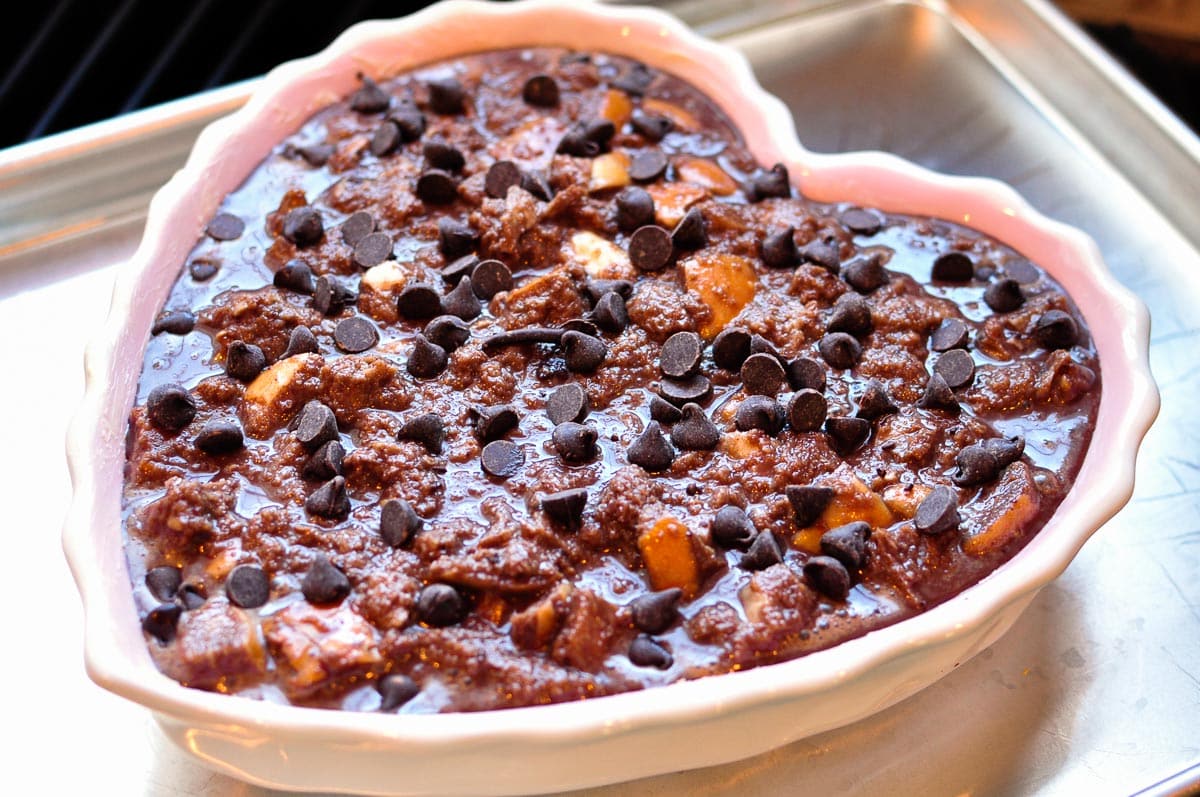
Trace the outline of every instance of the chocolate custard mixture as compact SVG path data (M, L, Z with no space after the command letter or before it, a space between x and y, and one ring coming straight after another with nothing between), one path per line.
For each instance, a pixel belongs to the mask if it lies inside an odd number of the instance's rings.
M996 241L951 223L799 198L784 166L754 162L732 123L692 85L627 59L551 48L476 54L361 87L307 121L226 198L186 262L152 331L129 431L124 503L129 565L148 647L161 670L188 686L280 702L363 711L467 711L577 700L787 660L896 622L954 596L1019 551L1062 501L1089 442L1099 396L1098 358L1076 307L1045 271Z

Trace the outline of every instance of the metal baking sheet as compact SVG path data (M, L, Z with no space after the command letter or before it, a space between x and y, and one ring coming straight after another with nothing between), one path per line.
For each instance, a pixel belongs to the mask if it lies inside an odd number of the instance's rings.
M1163 412L1141 451L1134 502L1090 541L1064 575L1044 590L1004 639L920 694L867 720L743 762L583 792L592 795L859 793L920 794L1178 794L1197 783L1200 743L1200 427L1193 412L1200 264L1200 143L1042 1L949 0L945 2L696 0L664 4L700 29L746 51L763 83L792 106L802 140L814 150L886 149L942 171L994 176L1012 183L1041 210L1090 232L1118 277L1148 302L1153 318L1152 364L1163 394ZM80 608L58 544L58 512L70 496L60 439L82 389L81 348L106 312L114 268L136 247L148 196L181 162L202 124L239 104L253 84L242 84L0 153L0 327L8 389L0 392L7 455L0 459L10 550L7 574L0 582L9 640L26 640L0 659L7 717L19 740L1 781L51 794L72 791L158 795L256 795L270 793L209 772L163 739L148 712L94 687L82 672Z

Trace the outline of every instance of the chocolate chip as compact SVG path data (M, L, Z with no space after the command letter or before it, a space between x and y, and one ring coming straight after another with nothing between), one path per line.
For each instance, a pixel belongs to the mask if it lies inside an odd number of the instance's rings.
M826 332L844 332L859 337L865 335L871 331L873 325L870 308L866 300L859 293L848 292L841 295L835 302L826 325Z
M681 409L681 418L674 426L671 432L671 441L677 447L684 450L712 450L720 443L720 431L707 416L699 405L687 402Z
M216 275L219 269L219 264L211 260L202 258L197 258L189 263L188 267L191 278L197 282L206 282Z
M896 413L898 409L889 396L883 384L876 380L870 380L857 398L858 407L856 413L857 417L872 421L888 414Z
M273 283L276 287L304 294L312 294L314 289L314 278L310 267L301 260L291 260L282 267L274 274Z
M933 367L934 372L943 378L948 386L953 389L958 389L969 385L973 382L975 373L975 365L971 354L962 349L953 349L939 356Z
M751 335L741 328L726 328L717 335L712 344L712 354L714 362L718 367L728 371L739 371L751 352Z
M385 261L392 257L393 251L393 243L391 237L381 231L364 235L355 246L352 259L354 263L361 268L369 268Z
M191 611L200 608L206 601L206 596L201 586L193 584L185 584L179 589L177 600L182 606L185 611Z
M763 238L760 245L761 258L766 265L773 268L790 268L797 265L799 256L794 238L794 228L790 226L770 233Z
M463 279L447 294L441 300L441 311L450 315L439 316L433 320L454 318L461 326L464 342L469 335L468 328L461 322L473 320L482 312L482 304L473 289L470 280ZM427 325L425 334L448 351L456 349L461 342L453 346L445 346L441 340L435 340ZM450 322L441 322L443 327Z
M421 174L416 181L415 191L418 197L427 204L434 205L442 205L452 203L457 197L457 185L454 179L448 172L437 169L430 169Z
M529 78L523 86L522 97L527 104L539 107L553 107L558 105L560 96L558 84L551 76L544 74L538 74Z
M326 164L335 151L335 147L329 144L320 143L315 144L286 147L284 152L285 156L292 158L300 157L311 167L318 168Z
M786 375L783 367L775 356L764 352L749 355L742 365L739 373L745 392L753 395L776 396L786 381Z
M567 463L585 463L595 458L597 452L596 441L599 435L594 427L569 421L556 425L553 431L551 439L555 449L561 458Z
M359 353L374 347L379 341L379 334L377 329L369 320L362 316L354 316L338 321L333 333L334 341L339 350L348 353Z
M481 454L481 466L486 473L497 478L506 479L516 474L523 467L525 460L523 449L513 442L506 440L496 440L485 445Z
M822 393L808 388L803 388L792 395L788 402L787 409L787 418L794 431L801 432L806 432L818 430L826 419L828 408L827 401Z
M339 440L330 440L323 444L307 459L302 468L302 474L305 479L325 481L344 474L344 462L345 450Z
M385 119L377 126L372 135L368 148L372 155L380 158L390 154L397 150L404 137L400 127L395 120Z
M187 389L175 382L157 386L149 392L146 403L146 412L151 423L160 430L171 432L177 431L187 426L195 416L197 408L196 402Z
M845 455L851 453L860 447L866 440L870 434L871 426L869 422L863 418L849 417L830 417L826 419L825 429L831 440L834 449L840 454Z
M795 390L811 389L820 392L824 392L826 385L825 369L818 361L805 357L799 357L787 363L785 370L790 387Z
M336 417L330 408L318 400L311 400L305 404L297 417L295 431L296 438L306 450L313 452L328 441L338 439L338 429Z
M785 198L790 197L791 193L788 171L782 163L776 163L771 169L755 176L752 181L752 202L767 198Z
M479 236L469 224L448 217L444 217L438 221L440 250L447 259L452 261L441 269L442 276L449 282L456 282L464 276L469 276L470 272L479 261L475 256L470 254L477 246Z
M381 699L379 711L388 712L396 710L410 701L420 692L420 688L413 679L406 675L398 673L390 673L379 680L376 687Z
M1006 313L1018 309L1023 305L1025 300L1019 285L1014 279L1005 278L996 281L988 285L984 292L984 301L995 313Z
M763 531L758 534L751 543L748 550L740 558L739 567L746 570L755 571L763 570L783 561L783 551L778 541L770 531Z
M960 412L960 406L952 390L941 375L935 372L929 377L923 396L917 401L917 406L929 409L939 409L955 413Z
M260 347L240 341L235 341L229 345L226 353L225 372L228 376L246 383L253 381L264 369L267 363L265 355Z
M221 420L215 420L204 423L194 440L195 446L204 453L213 456L218 456L233 453L241 450L244 445L243 430L233 422Z
M710 529L710 537L713 544L724 549L746 550L759 533L744 510L734 505L727 505L720 508L715 514Z
M853 232L861 235L874 236L882 227L882 221L873 211L857 208L852 208L843 212L840 217L841 224Z
M832 488L815 486L802 486L793 485L785 487L785 494L792 507L797 527L804 528L813 525L820 517L833 500L835 493Z
M577 157L594 157L602 151L602 145L588 138L585 131L582 127L577 126L564 134L557 147L557 152Z
M835 238L827 237L823 239L815 239L798 248L797 252L801 262L811 263L824 268L835 275L839 274L841 267L840 252Z
M699 365L704 345L699 335L694 332L686 331L681 331L670 336L664 343L661 350L659 360L661 370L664 375L674 378L683 378L693 373Z
M838 560L849 570L858 570L865 566L867 558L867 542L872 532L871 526L863 521L855 521L829 530L822 535L819 542L822 553Z
M391 96L376 84L372 79L361 72L358 77L363 85L351 95L349 106L357 112L368 114L381 113L389 107Z
M307 497L305 504L306 511L311 515L329 519L340 519L348 515L351 508L350 502L345 489L345 479L341 476L335 476L323 484Z
M587 491L583 488L577 488L544 495L540 499L540 507L553 521L569 530L574 530L579 528L587 500Z
M446 350L447 353L453 352L466 343L470 336L470 329L463 320L455 315L443 315L435 318L428 323L424 330L424 334L428 340ZM446 297L444 303L448 312L455 313L454 309L450 306L453 295L460 291L457 289ZM478 299L474 300L478 307ZM478 315L477 308L474 315ZM470 298L474 299L473 293Z
M987 483L995 480L1003 469L996 455L980 444L965 446L955 457L956 470L951 476L952 480L960 486L972 486Z
M568 422L580 422L586 417L590 409L588 396L583 387L576 383L567 383L554 390L546 401L546 413L552 423L556 425Z
M395 124L399 130L401 142L410 142L418 140L424 134L426 127L426 121L424 115L416 108L412 106L405 106L392 113L389 120Z
M663 398L676 406L681 407L687 403L695 403L702 404L708 401L712 395L712 387L711 382L707 377L698 374L681 379L665 378L661 381L658 391Z
M656 592L651 592L634 599L629 605L630 614L634 626L645 633L654 634L664 632L679 619L678 605L682 596L682 590L678 588L670 588Z
M513 278L510 269L499 260L489 259L481 262L476 266L470 278L471 285L477 296L484 300L489 300L499 293L511 290L513 286Z
M639 228L631 235L628 245L628 254L633 265L640 270L652 272L662 270L670 263L673 253L672 234L658 225L647 225Z
M522 173L520 167L514 162L507 160L496 161L488 170L485 179L485 190L489 197L504 199L507 195L509 187L521 185Z
M422 333L414 336L412 350L407 361L406 367L411 376L421 379L430 379L436 377L446 369L448 362L448 355L445 349L431 342Z
M818 344L818 350L822 357L831 367L842 370L852 368L859 360L862 354L862 345L852 336L843 332L832 332L823 336Z
M380 536L386 544L393 548L400 548L407 544L422 528L424 522L416 513L408 502L402 499L390 499L382 503L380 517Z
M929 535L936 535L958 526L961 520L958 510L957 496L951 488L943 485L935 487L925 498L918 507L914 516L914 524L918 532Z
M284 218L282 228L283 236L300 248L315 244L320 241L324 233L323 223L320 213L314 208L307 206L292 209Z
M761 335L756 333L751 335L750 344L750 349L751 355L756 354L765 354L770 356L776 360L782 366L786 362L775 346L769 341Z
M398 440L407 440L419 443L431 454L437 455L441 453L445 434L444 423L440 415L433 413L425 413L410 418L403 423L397 433Z
M280 358L283 359L303 353L315 353L319 351L319 345L311 330L304 326L299 326L292 329L289 335L288 343Z
M616 292L624 299L628 299L632 296L634 287L632 282L627 280L611 279L588 279L583 288L594 305L607 293Z
M784 410L774 399L761 395L752 395L743 400L739 406L735 415L735 427L740 431L748 431L752 429L758 429L773 437L781 431L785 422Z
M351 584L345 574L330 561L325 553L317 553L310 568L302 580L301 589L306 600L311 604L338 604L351 592Z
M554 192L545 176L542 172L525 170L522 173L520 185L523 190L544 201L550 201L554 195Z
M601 296L591 314L592 319L598 327L612 334L619 334L628 326L629 320L625 299L617 291L611 291Z
M429 167L452 172L459 172L465 167L465 159L463 153L453 145L440 138L431 138L424 143L422 150L425 161Z
M401 292L397 300L397 310L401 317L408 320L420 320L432 318L442 314L443 309L440 295L433 286L421 283L409 283Z
M1058 310L1049 310L1037 318L1033 327L1033 337L1042 348L1050 350L1072 348L1079 338L1079 329L1075 321L1068 313Z
M681 416L681 412L679 408L668 402L656 395L651 395L649 403L649 414L652 419L665 424L670 424L678 421Z
M630 232L643 226L655 224L655 205L652 196L643 188L636 186L629 186L616 195L614 202L616 209L616 220L619 228L624 232Z
M492 350L511 345L540 344L560 344L566 331L560 328L544 327L527 327L495 334L484 340L482 344L485 350Z
M933 263L931 275L933 280L943 282L962 283L971 281L974 277L974 265L972 261L966 254L956 251L951 251L938 256Z
M648 67L643 64L635 63L623 74L610 83L613 87L632 95L641 96L653 81L655 76L654 72Z
M151 610L142 621L142 630L158 640L162 644L167 644L175 638L177 625L183 609L174 603L165 603Z
M805 563L803 568L804 576L812 587L829 598L840 601L845 599L849 594L851 583L850 575L844 565L835 558L828 556L813 556Z
M1025 445L1024 437L1015 436L1011 438L992 438L984 440L981 444L985 450L992 454L996 459L1000 468L1002 469L1020 459L1024 451Z
M560 328L563 332L570 331L576 331L594 337L599 337L600 331L596 324L588 320L581 318L576 318L564 321Z
M880 258L873 256L864 256L856 259L842 268L842 279L861 294L869 294L888 283L890 275L883 265Z
M651 667L661 670L669 669L673 663L672 655L661 644L643 634L638 636L631 642L628 653L629 661L638 667Z
M432 110L436 113L444 115L454 115L462 113L465 107L466 95L464 88L458 80L452 77L450 78L436 79L428 81L427 85L429 92L429 103Z
M168 602L174 599L176 593L180 587L182 582L181 572L179 568L167 565L149 569L145 575L145 584L153 596L161 602Z
M669 164L667 157L661 150L654 149L640 151L632 157L628 170L629 176L634 180L640 182L653 181L660 177L666 170Z
M357 211L345 220L340 227L343 241L349 246L354 247L364 238L375 231L375 222L371 214L365 211Z
M969 338L969 329L964 322L956 318L945 318L930 337L930 349L935 352L945 352L953 349L966 348Z
M179 335L185 335L191 332L195 325L195 317L189 310L167 310L160 314L156 319L151 329L151 335L158 335L164 333Z
M567 368L571 371L577 373L589 373L595 371L605 360L608 352L606 344L598 338L575 331L567 331L562 334L560 343Z
M467 610L466 604L455 588L446 584L434 583L428 585L421 590L416 601L417 614L421 622L429 626L438 627L446 627L458 623L465 617Z
M675 227L670 236L674 247L683 250L694 250L702 248L707 244L706 225L701 211L694 207L689 209Z
M242 564L233 568L226 579L225 588L226 593L231 603L241 608L252 609L262 607L270 598L270 583L267 574L257 566L249 564Z
M228 241L235 240L243 234L245 227L243 220L229 213L222 213L215 216L206 227L206 232L208 236L218 241Z
M651 114L640 108L635 108L631 115L630 120L632 128L650 141L659 142L673 129L673 123L671 119L663 115Z
M632 442L627 451L627 458L630 463L641 467L648 472L660 472L669 468L674 460L674 451L670 443L663 434L658 421L650 421L643 432Z
M484 443L499 439L517 427L519 423L519 417L515 408L510 405L495 405L470 409L474 420L474 432L477 439Z

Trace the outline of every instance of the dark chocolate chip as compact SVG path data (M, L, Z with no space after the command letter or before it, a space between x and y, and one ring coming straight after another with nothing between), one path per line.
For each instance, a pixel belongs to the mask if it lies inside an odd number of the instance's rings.
M884 267L880 258L873 256L864 256L856 259L846 265L841 272L843 280L861 294L869 294L886 284L890 279L889 273Z
M798 432L807 432L819 430L826 420L828 409L827 401L821 392L808 388L802 388L793 394L789 400L787 407L787 416L792 429Z
M443 318L457 317L464 333L467 329L463 321L470 321L478 317L482 310L483 305L475 292L470 279L461 279L455 287L441 299L441 310L448 315L438 317ZM457 346L446 346L439 340L435 340L426 328L427 337L445 348L449 351L453 351Z
M681 407L687 403L695 403L702 404L708 401L712 395L712 387L711 382L707 377L699 374L680 379L664 378L659 385L659 394L665 399L676 406Z
M679 408L656 395L651 395L649 405L649 413L651 418L664 424L670 424L678 421L681 416L681 412Z
M576 331L594 337L598 337L600 333L599 327L591 321L581 318L576 318L565 321L560 327L563 332L570 331Z
M385 119L377 126L372 135L368 148L372 155L380 158L395 152L402 142L404 136L398 123L391 119Z
M276 287L304 294L312 294L314 289L314 278L313 273L307 264L299 260L291 260L282 267L274 274L273 283Z
M195 437L194 442L197 448L206 454L213 456L218 456L233 453L241 450L245 444L242 429L236 424L230 421L215 420L205 423Z
M226 354L225 372L228 376L243 382L250 382L262 372L267 364L266 358L261 348L256 345L238 341L229 344Z
M225 588L226 594L232 604L241 608L250 609L258 608L266 604L270 597L270 582L268 576L260 567L249 564L242 564L233 568L226 579Z
M437 169L430 169L421 174L416 181L415 191L418 197L427 204L436 205L442 205L452 203L457 197L457 185L454 179L448 172Z
M687 211L671 233L671 240L674 246L681 250L695 250L704 247L707 243L707 237L705 220L699 208L693 207Z
M354 249L353 256L354 263L361 268L369 268L385 261L392 257L393 251L393 243L390 236L382 232L375 232L363 236Z
M441 453L445 434L444 423L440 415L433 413L425 413L410 418L403 423L397 433L398 440L407 440L419 443L431 454L437 455Z
M556 451L565 462L572 463L584 463L593 460L597 453L596 442L599 436L596 428L583 424L569 421L556 425L552 433L552 442Z
M712 344L712 354L714 362L718 367L728 371L739 371L751 352L751 335L745 330L738 328L726 328L717 335Z
M962 320L955 318L946 318L930 336L930 349L935 352L943 352L955 349L966 348L969 340L969 330L967 326Z
M568 330L562 334L560 343L567 368L571 371L577 373L589 373L595 371L605 360L608 352L606 344L598 338L580 332Z
M712 450L720 443L720 431L707 416L699 405L687 402L681 409L681 418L673 427L671 433L671 441L677 447L684 450Z
M376 687L381 699L379 711L384 712L394 711L412 700L420 691L419 685L408 676L400 673L390 673L379 680Z
M466 95L463 85L455 78L447 78L430 80L427 84L429 92L429 103L432 110L436 113L444 115L455 115L464 112Z
M354 304L358 298L356 290L336 279L326 276L317 277L313 293L312 306L319 312L325 315L333 315L341 312L345 306Z
M344 474L344 462L345 450L339 440L330 440L319 447L305 462L302 469L302 474L305 479L325 481Z
M544 201L550 201L555 194L546 177L542 172L525 170L522 173L520 185L523 190Z
M826 385L826 376L824 367L817 360L805 357L799 357L787 363L785 370L789 384L793 390L811 389L820 392L824 392Z
M796 523L798 527L803 528L813 525L821 516L833 500L835 493L832 488L815 486L802 486L792 485L785 488L785 494L793 510Z
M177 599L185 611L191 611L200 608L206 601L206 596L201 586L190 584L184 584L178 592Z
M604 279L588 279L584 286L585 293L594 305L606 294L612 292L616 292L624 299L628 299L632 296L634 287L632 282L626 280Z
M661 350L659 359L661 372L668 377L681 378L691 375L698 368L704 347L703 341L697 333L689 331L681 331L670 336L664 343Z
M770 341L756 333L751 335L750 344L751 355L756 354L766 354L772 357L778 361L782 367L786 362L775 346Z
M991 283L984 291L984 301L994 312L1005 313L1013 311L1021 307L1025 300L1019 284L1014 279L1004 278Z
M519 445L507 440L498 440L488 443L483 449L481 455L481 466L486 473L497 478L506 479L516 474L523 467L525 460L524 451Z
M580 422L586 417L590 410L588 395L582 386L576 383L568 383L559 387L552 392L546 402L546 413L552 423L556 425L568 422Z
M761 258L766 265L773 268L790 268L796 266L799 261L799 257L794 238L794 228L790 226L770 233L763 238L760 245Z
M176 382L157 386L150 391L146 403L146 412L151 423L160 430L171 432L177 431L187 426L196 415L197 403L186 388Z
M997 456L982 445L974 444L965 447L958 452L955 459L956 469L951 476L952 480L960 486L972 486L987 483L995 480L1003 469Z
M828 556L813 556L805 563L803 568L804 576L812 587L829 598L840 601L845 600L849 593L851 585L851 578L845 566L835 558Z
M815 239L798 248L797 252L801 262L811 263L826 269L836 275L840 273L841 265L840 252L835 238L829 237L822 239Z
M391 96L376 84L370 77L360 73L359 78L362 84L351 96L349 105L352 109L358 112L366 114L382 113L389 107Z
M953 391L941 375L935 372L931 374L922 397L917 401L917 406L929 409L939 409L955 413L960 412L960 406Z
M460 622L466 615L467 605L455 588L447 584L433 583L423 588L418 596L416 604L417 614L421 622L434 627L446 627Z
M740 431L748 431L752 429L758 429L773 437L782 430L785 422L785 416L783 408L773 399L763 395L752 395L743 400L739 406L735 415L735 426Z
M188 267L191 278L197 282L206 282L216 275L219 269L219 263L209 259L201 258L197 258L189 263Z
M414 336L412 350L407 361L406 367L410 375L420 379L430 379L439 375L446 369L448 362L448 354L445 349L428 340L422 333Z
M682 596L682 590L678 588L670 588L656 592L651 592L634 599L629 605L632 622L637 629L649 634L654 634L664 632L679 619L678 605Z
M316 144L296 146L285 149L285 156L293 158L299 155L310 167L318 168L326 164L335 151L335 147L329 144L320 143Z
M778 541L770 531L763 531L758 534L751 543L748 549L740 558L739 567L746 570L759 571L783 562L783 551Z
M629 319L625 301L621 294L615 291L611 291L601 296L591 314L591 318L599 328L612 334L620 334L628 325Z
M554 107L558 105L560 96L558 84L551 76L544 74L538 74L529 78L523 86L522 97L527 104L539 107Z
M362 239L374 232L375 228L375 222L371 214L365 211L357 211L345 220L339 228L344 242L351 247L356 247Z
M317 553L312 564L302 580L301 589L306 600L311 604L338 604L351 592L351 584L345 574L330 561L325 553Z
M752 395L773 396L777 395L782 388L786 381L786 374L783 367L777 358L766 352L759 352L749 356L742 365L739 373L745 392Z
M509 187L521 185L522 173L520 167L512 161L506 160L496 161L488 170L485 179L485 190L489 197L504 199L507 195Z
M963 388L973 383L975 372L975 365L971 354L962 349L952 349L939 356L933 367L934 372L943 378L948 386L953 389Z
M498 260L490 259L481 262L476 266L471 275L470 280L471 285L476 295L483 300L489 300L499 293L511 290L513 286L513 279L511 271L505 264Z
M654 80L655 74L649 67L639 63L635 63L624 73L610 83L613 87L632 95L638 96L642 95Z
M148 570L145 576L145 583L151 594L158 600L165 603L173 600L182 583L181 569L168 565L163 565Z
M873 211L857 208L851 208L841 214L840 220L843 225L854 233L867 236L874 236L882 228L882 221Z
M862 345L852 336L843 332L832 332L823 336L818 344L818 350L822 357L831 367L841 370L852 368L859 360L862 354Z
M338 349L347 353L360 353L374 347L379 341L379 333L375 326L366 318L362 316L354 316L338 321L333 333L334 342Z
M299 247L305 247L315 244L320 241L324 233L323 221L319 212L314 208L306 206L293 209L285 216L282 227L283 236Z
M1039 270L1035 265L1025 258L1017 257L1005 263L1003 269L1004 275L1013 279L1020 283L1025 284L1033 283L1039 280L1041 275Z
M519 417L515 408L510 405L495 405L470 409L474 420L474 432L477 439L484 443L501 438L518 427Z
M446 282L455 285L466 279L469 283L469 277L480 261L476 255L467 253L444 265L439 271ZM443 245L443 249L448 248Z
M653 181L660 177L666 170L669 164L667 157L661 150L653 149L640 151L632 157L628 170L629 176L634 180L640 182Z
M715 514L710 529L710 537L713 544L724 549L732 549L745 550L750 546L758 533L753 523L742 508L732 505L722 506Z
M323 484L307 497L305 504L305 509L310 515L330 519L338 519L346 517L349 513L351 508L350 502L345 489L345 479L341 476L335 476Z
M830 417L826 419L825 429L830 438L834 448L837 452L844 455L852 452L859 448L867 439L871 430L871 424L865 419L853 417Z
M469 224L448 217L444 217L438 221L440 251L451 262L442 268L441 273L450 283L456 281L470 271L478 261L471 253L477 245L479 236Z
M945 485L935 487L919 505L914 516L914 524L918 532L929 535L935 535L959 526L960 520L957 497L953 489Z
M996 458L1000 468L1004 468L1020 459L1024 451L1025 445L1025 439L1019 435L1011 438L992 438L984 440L981 445Z
M492 350L511 345L538 344L559 344L567 330L549 327L528 327L495 334L485 339L482 344L485 350Z
M663 115L651 114L638 107L631 113L630 122L633 129L649 140L655 142L661 141L673 128L673 123L671 119Z
M966 254L956 251L951 251L938 256L933 263L931 275L933 280L938 281L956 283L970 282L973 278L975 270L973 262Z
M631 232L643 226L655 224L655 205L652 196L643 188L636 186L631 186L624 189L615 196L616 220L619 228L624 232Z
M841 295L835 302L826 325L826 332L843 332L860 337L870 332L873 326L870 308L866 300L856 292L848 292Z
M791 196L791 188L787 168L781 163L776 163L771 169L756 175L752 181L752 200L756 201L767 198L786 198Z
M898 409L891 399L884 385L876 380L870 380L857 398L858 407L856 413L857 417L872 421L888 414L896 413Z
M669 669L673 663L673 658L670 652L660 644L645 634L641 634L634 639L630 645L628 653L628 657L631 663L639 667L651 667L661 670Z
M454 351L466 343L470 336L470 330L465 321L456 314L439 316L431 320L424 329L424 334L428 340L444 349L449 353ZM458 289L446 297L444 303L448 312L455 313L455 309L450 306L452 297ZM474 315L478 315L477 308Z
M670 263L673 253L672 235L662 227L651 224L637 229L630 237L627 250L632 264L640 270L652 272L662 270Z
M1051 309L1037 318L1033 327L1033 337L1041 347L1050 350L1072 348L1079 338L1079 331L1078 326L1072 316L1063 311Z
M424 522L416 513L410 504L402 499L390 499L382 503L380 517L380 536L386 544L393 548L400 548L407 544L423 527Z
M338 429L336 417L329 407L317 400L311 400L304 405L297 418L295 433L297 439L305 449L311 452L316 450L328 441L338 439Z
M867 562L867 542L872 532L871 526L863 521L855 521L831 529L822 535L819 542L822 553L838 560L849 570L860 570Z
M163 644L168 644L175 638L177 625L183 610L179 605L172 603L164 603L151 610L142 621L142 629Z
M283 359L303 353L315 353L319 351L319 345L311 330L304 326L297 326L290 331L288 343L280 358Z
M206 232L208 236L218 241L228 241L235 240L243 234L245 227L244 221L236 216L228 213L222 213L215 216L206 227Z
M541 509L556 523L570 531L579 528L587 501L587 491L583 488L577 488L544 495L540 499Z
M453 172L459 172L465 167L465 159L463 153L453 145L440 138L433 138L426 141L422 148L424 158L428 167Z
M402 142L410 142L418 140L424 133L426 128L426 121L424 116L416 107L408 106L399 109L390 115L389 120L397 125Z
M431 285L420 283L409 283L401 292L397 300L397 309L401 317L410 320L420 320L432 318L442 314L443 308L441 298L436 288Z
M577 157L594 157L602 152L602 145L588 138L585 131L582 127L575 127L564 134L557 147L557 152Z
M674 451L670 443L663 434L658 421L650 421L643 432L632 442L627 451L627 458L630 463L641 467L648 472L660 472L669 468L674 460Z
M162 312L156 319L151 329L151 335L158 335L164 333L179 335L185 335L191 332L195 325L195 317L189 310L168 310Z

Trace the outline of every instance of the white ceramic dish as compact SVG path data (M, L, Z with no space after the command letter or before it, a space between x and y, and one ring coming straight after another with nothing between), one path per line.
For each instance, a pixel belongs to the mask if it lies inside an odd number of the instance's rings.
M1090 238L1038 214L1009 187L994 181L940 176L885 154L815 155L798 144L788 109L761 89L740 54L702 39L662 12L540 0L501 5L453 0L403 20L357 24L321 54L274 69L243 110L210 125L199 138L185 167L153 198L142 245L118 277L110 316L87 350L87 392L68 439L68 455L75 491L63 542L86 609L86 668L97 684L151 708L169 737L205 762L236 776L272 787L372 793L527 793L587 786L735 760L866 717L930 684L1004 634L1039 589L1063 571L1083 543L1126 502L1131 492L1136 449L1158 410L1158 398L1147 363L1149 320L1144 305L1112 278ZM119 512L126 426L150 325L195 240L225 194L238 186L272 147L318 109L355 88L357 71L383 77L434 60L481 50L538 44L617 52L685 77L710 95L739 126L752 152L762 163L785 162L803 194L820 201L844 201L955 220L990 234L1046 267L1068 289L1089 323L1103 365L1103 393L1093 440L1073 489L1049 523L1023 551L980 583L922 615L808 657L757 669L579 703L468 714L398 716L318 710L268 704L185 688L157 671L146 650L128 582Z

